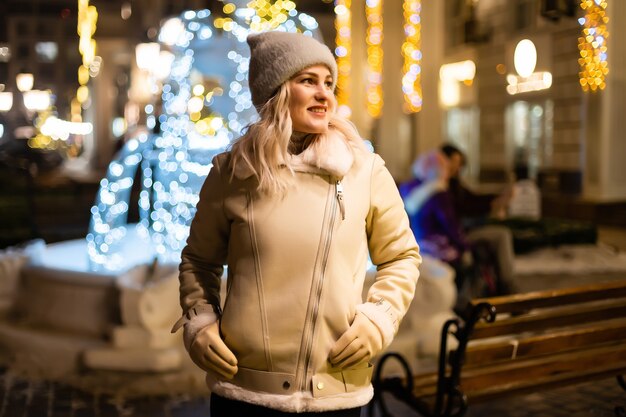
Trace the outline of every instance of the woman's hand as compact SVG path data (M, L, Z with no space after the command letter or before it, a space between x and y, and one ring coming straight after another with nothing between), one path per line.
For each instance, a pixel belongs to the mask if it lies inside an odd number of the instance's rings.
M203 328L199 331L189 349L189 354L193 362L203 370L216 373L228 379L232 379L238 370L236 357L232 352L225 344L221 338L219 332L219 320Z
M329 359L332 365L341 368L349 368L364 362L367 362L381 350L383 345L383 337L376 325L361 312L357 312L353 322L349 329L339 338L331 350L329 355Z

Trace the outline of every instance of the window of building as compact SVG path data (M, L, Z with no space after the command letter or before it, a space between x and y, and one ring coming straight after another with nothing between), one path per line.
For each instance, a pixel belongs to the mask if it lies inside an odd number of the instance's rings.
M513 28L517 31L523 31L528 30L534 28L535 19L538 14L537 6L537 2L534 0L516 0L515 7L511 9L514 11L513 22Z
M508 168L512 169L516 166L522 165L527 167L530 178L535 179L541 169L550 167L552 163L553 131L553 100L545 100L525 101L521 100L511 103L507 108L505 114L505 136Z
M37 83L53 84L57 82L56 77L56 69L54 63L45 62L43 63L39 63L37 67Z
M478 181L480 167L479 130L479 109L474 106L469 107L461 107L451 108L446 111L444 117L444 126L443 131L446 142L453 144L464 152L466 159L466 164L464 168L463 174L465 178L471 181Z
M37 25L37 35L44 38L52 36L54 33L55 29L52 25L42 22Z
M482 43L489 41L491 29L484 19L478 19L478 0L447 0L445 4L446 34L446 47L451 48L465 44L472 43Z
M30 45L26 43L19 43L17 47L17 55L16 53L17 58L22 59L28 59L30 56Z
M30 26L26 20L19 20L16 24L16 33L21 35L22 36L26 35L27 36L31 34Z
M461 45L465 42L466 0L446 0L445 6L446 26L446 46L450 48Z
M7 80L8 78L8 64L4 63L0 63L0 80ZM0 91L2 90L1 88Z

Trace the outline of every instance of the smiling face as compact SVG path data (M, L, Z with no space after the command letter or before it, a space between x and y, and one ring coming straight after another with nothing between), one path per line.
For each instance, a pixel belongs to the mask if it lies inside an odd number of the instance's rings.
M291 117L293 131L305 133L325 133L328 129L330 119L335 107L335 102L332 88L333 82L331 74L328 68L324 65L315 65L304 69L291 78L288 82L290 96L289 101L289 110Z

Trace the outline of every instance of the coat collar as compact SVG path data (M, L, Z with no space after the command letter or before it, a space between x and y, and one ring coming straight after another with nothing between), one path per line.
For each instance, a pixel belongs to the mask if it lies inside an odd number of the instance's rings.
M351 168L354 162L354 156L353 151L346 138L340 133L335 130L331 130L326 134L322 136L313 144L306 149L301 154L295 155L289 155L289 165L294 171L335 176L333 177L343 178ZM234 172L235 177L242 180L249 178L253 175L253 171L246 164L240 164L235 167ZM287 164L283 161L281 165L286 166Z

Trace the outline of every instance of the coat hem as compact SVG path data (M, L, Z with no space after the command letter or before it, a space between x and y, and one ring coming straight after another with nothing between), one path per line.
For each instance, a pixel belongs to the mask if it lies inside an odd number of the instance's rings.
M373 387L370 385L362 389L352 392L333 395L318 398L314 398L310 393L302 392L298 392L288 395L274 394L247 390L225 381L219 381L212 384L208 380L210 391L218 395L233 400L246 402L252 404L284 412L298 413L305 412L321 412L361 407L369 403L373 396Z

